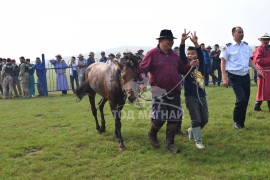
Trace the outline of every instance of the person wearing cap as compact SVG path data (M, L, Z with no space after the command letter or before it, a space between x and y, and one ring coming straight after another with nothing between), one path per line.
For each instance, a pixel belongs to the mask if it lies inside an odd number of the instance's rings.
M87 60L87 66L89 66L94 63L95 63L95 61L94 56L95 56L94 52L90 52L89 54L89 58Z
M78 61L77 65L78 71L79 84L81 85L83 82L83 78L85 71L87 68L87 61L82 54L79 54L78 57Z
M219 86L220 86L221 80L221 66L220 68L221 59L219 58L221 51L219 49L219 45L217 44L214 45L214 49L210 54L211 59L212 57L212 63L211 74L214 75L215 70L217 70L218 75L219 76L215 78L217 79L213 79L213 84L215 84L217 81L218 85ZM213 78L213 76L211 77Z
M45 77L45 73L46 73L45 69L45 65L42 63L40 58L38 57L36 57L35 63L33 67L33 69L35 69L36 70L37 82L36 84L39 95L37 96L44 96L45 94L44 89L44 85L46 80L44 79Z
M179 148L175 146L174 142L177 126L177 121L179 121L182 113L180 102L180 88L178 83L180 82L180 78L179 74L186 74L190 69L192 64L188 64L184 65L182 61L179 60L179 56L173 52L172 47L174 43L175 38L170 30L165 29L160 31L160 35L157 39L158 43L157 47L147 52L139 67L140 79L140 92L145 91L147 83L146 74L149 73L150 77L149 82L151 86L152 96L151 128L148 134L149 141L152 146L156 148L160 147L157 135L163 125L167 120L166 135L166 147L170 152L175 153L181 152ZM160 96L156 94L162 94ZM176 116L171 116L173 114Z
M3 89L3 98L7 99L11 99L12 98L13 84L14 68L14 67L12 63L10 58L7 58L7 63L3 66L1 74Z
M23 97L27 98L31 97L29 93L29 87L28 89L29 79L29 69L30 71L28 64L26 62L24 57L22 56L19 58L21 63L20 62L19 69L20 67L19 79L21 80L21 84L23 93Z
M261 45L255 49L254 54L254 63L256 64L257 68L261 70L262 74L262 76L257 76L259 77L257 81L258 87L256 97L256 101L254 106L254 110L257 111L262 111L261 107L260 107L263 101L267 101L269 112L270 110L270 62L270 47L269 45L270 37L268 33L266 33L261 36L258 40L261 41Z
M101 62L106 63L107 59L106 55L105 57L105 52L103 50L101 53L101 59L98 61Z
M136 52L139 54L141 61L143 59L145 55L143 54L144 50L142 49L140 49Z
M28 72L29 76L29 81L28 85L29 91L31 97L35 97L35 81L34 77L35 69L33 68L34 64L31 63L29 58L27 58L26 61L27 65L28 63L29 69L29 74Z
M13 84L13 88L15 95L15 97L22 97L22 91L19 78L20 69L18 65L17 65L15 60L13 58L12 62L14 67L14 71Z
M76 93L77 88L78 90L79 85L78 74L76 60L75 62L76 58L73 56L72 55L71 60L69 64L70 72L70 81L73 93ZM76 88L75 90L74 82L74 80L76 84Z
M113 60L114 62L115 59L115 55L112 53L110 53L106 62L107 64L111 64Z
M58 91L62 91L62 95L66 95L67 93L68 88L68 84L66 76L66 68L68 68L68 66L65 61L60 54L59 54L55 56L56 58L56 60L54 59L49 60L50 63L54 66L56 75L56 83L57 85L56 90Z
M253 62L251 58L253 55L251 49L245 41L242 41L244 37L244 31L240 26L232 27L232 34L234 42L233 43L229 43L223 48L220 56L221 58L221 67L223 83L224 87L228 88L228 79L229 79L234 92L236 97L236 100L234 109L233 114L234 128L237 130L241 129L245 127L246 112L249 100L250 94L250 80L249 71L250 67L251 67L257 70L258 76L261 76L261 71L257 69L256 65ZM228 78L227 77L228 74Z

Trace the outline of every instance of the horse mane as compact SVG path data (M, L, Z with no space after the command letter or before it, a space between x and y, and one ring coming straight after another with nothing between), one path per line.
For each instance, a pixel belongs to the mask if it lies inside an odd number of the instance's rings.
M138 69L139 67L139 58L134 55L135 54L130 53L130 55L125 57L121 58L120 62L124 62L125 63L120 65L125 66L131 67L135 69Z

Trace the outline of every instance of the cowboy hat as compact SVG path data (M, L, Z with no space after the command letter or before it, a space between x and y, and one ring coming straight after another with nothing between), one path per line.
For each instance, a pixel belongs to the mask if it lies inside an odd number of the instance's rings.
M270 37L268 33L264 33L260 38L261 39L270 39Z
M79 53L78 58L83 58L84 57L81 53L80 55Z
M54 56L57 57L61 57L61 58L63 57L59 54L58 54Z
M162 31L161 29L160 36L159 38L156 38L157 40L162 39L178 39L174 37L171 31L172 30L163 29Z
M206 49L212 49L211 46L207 46Z

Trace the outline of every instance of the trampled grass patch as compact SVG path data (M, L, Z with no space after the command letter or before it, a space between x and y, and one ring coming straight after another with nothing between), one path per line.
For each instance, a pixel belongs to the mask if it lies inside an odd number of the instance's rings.
M205 150L198 150L193 143L189 142L187 137L177 136L175 142L181 149L181 154L171 154L165 148L165 125L161 130L158 136L161 144L161 149L153 149L148 142L147 133L150 127L150 121L147 112L150 108L149 102L140 104L143 108L139 111L137 107L128 104L124 107L125 117L122 121L122 133L126 147L124 152L119 151L117 143L114 138L114 121L107 103L105 106L106 132L100 135L96 132L94 119L90 111L88 97L84 98L81 102L76 102L75 95L59 96L54 96L43 98L0 100L0 179L268 179L270 175L269 171L270 153L270 113L265 102L262 106L263 112L254 112L253 105L255 100L256 86L253 85L248 109L245 129L237 131L233 128L232 115L235 97L231 88L227 89L220 87L207 87L207 97L209 109L209 122L202 131ZM183 130L187 129L190 124L189 115L184 103L184 98L182 94L182 105L184 109ZM141 113L145 110L147 114Z

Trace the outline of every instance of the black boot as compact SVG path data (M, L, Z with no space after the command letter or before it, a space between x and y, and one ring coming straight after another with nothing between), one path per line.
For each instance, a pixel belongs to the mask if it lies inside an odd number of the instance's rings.
M257 111L262 111L262 109L260 107L262 103L262 101L256 101L254 106L254 110Z
M268 105L269 113L270 111L270 101L267 101Z
M185 133L187 132L185 132L181 130L182 120L180 120L176 122L177 126L176 130L176 134L184 136L188 135Z
M166 146L169 151L173 153L179 153L180 151L180 149L175 146L174 142L175 134L177 126L176 123L168 123L167 121L166 136Z
M152 146L156 148L159 148L160 146L159 142L157 138L157 134L161 127L157 126L153 121L150 129L150 130L148 134L149 141Z

